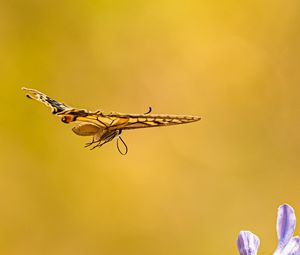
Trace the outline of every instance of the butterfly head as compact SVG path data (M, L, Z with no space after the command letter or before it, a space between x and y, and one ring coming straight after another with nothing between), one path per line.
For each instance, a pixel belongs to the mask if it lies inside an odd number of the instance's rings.
M76 117L72 115L64 115L61 119L61 121L67 124L76 120Z

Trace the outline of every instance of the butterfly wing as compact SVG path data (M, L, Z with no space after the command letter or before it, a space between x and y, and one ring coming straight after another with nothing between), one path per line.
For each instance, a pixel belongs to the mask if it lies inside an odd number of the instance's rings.
M184 124L194 122L200 120L200 117L183 115L155 115L153 114L149 115L145 114L139 115L130 114L132 115L127 115L128 121L124 127L123 128L124 130L133 129L145 128L156 127L170 126L173 125ZM127 116L126 115L120 117L122 117L123 118Z
M71 107L66 105L66 104L59 102L40 92L34 89L27 88L23 87L22 90L26 91L27 94L26 95L28 98L36 100L46 105L46 106L51 108L53 114L57 114L57 115L66 111L72 109Z
M174 125L189 123L194 122L200 120L200 117L195 116L177 115L164 115L130 114L115 113L105 114L97 112L91 113L90 112L85 116L80 116L76 118L76 121L80 121L89 122L108 129L113 130L119 129L122 130L136 129L143 128L158 127Z

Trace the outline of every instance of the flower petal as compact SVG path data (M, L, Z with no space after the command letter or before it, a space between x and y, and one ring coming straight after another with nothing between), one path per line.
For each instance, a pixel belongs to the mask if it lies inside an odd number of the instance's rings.
M240 255L256 255L259 247L260 241L258 237L256 235L249 231L241 231L239 234L237 241L237 244Z
M300 240L298 236L294 237L288 242L288 243L285 247L280 253L280 255L292 255L296 254L300 252Z
M280 253L288 243L292 237L294 233L296 223L296 219L294 211L292 207L287 204L283 204L278 208L277 225L278 246L274 254L280 254Z

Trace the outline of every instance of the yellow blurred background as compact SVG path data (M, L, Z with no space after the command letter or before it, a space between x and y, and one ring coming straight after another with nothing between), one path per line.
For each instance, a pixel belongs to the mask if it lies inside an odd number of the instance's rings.
M299 103L300 93L300 2L296 0L212 1L180 0L140 1L62 1L14 0L0 2L1 105L0 222L0 254L7 255L63 254L146 255L237 254L236 242L238 231L249 229L261 238L260 253L271 254L277 245L275 227L278 205L288 203L294 207L300 221L300 193L299 189L300 167ZM154 113L201 115L203 119L196 123L166 128L146 129L124 132L123 137L130 149L126 156L119 155L114 141L93 152L82 147L90 138L74 136L69 125L65 125L44 106L25 97L22 86L35 88L58 100L79 108L130 113L144 113L151 105Z

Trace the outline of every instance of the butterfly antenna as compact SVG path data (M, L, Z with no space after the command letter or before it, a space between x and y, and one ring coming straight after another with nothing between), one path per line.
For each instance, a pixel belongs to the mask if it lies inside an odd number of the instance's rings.
M152 107L149 107L148 111L145 113L144 114L146 115L151 113L152 111Z
M120 154L125 155L126 155L128 151L128 147L120 135L117 140L117 148ZM121 150L119 145L119 141L120 139L125 148L125 152L121 152L123 151Z

